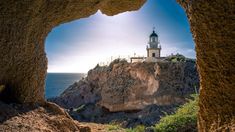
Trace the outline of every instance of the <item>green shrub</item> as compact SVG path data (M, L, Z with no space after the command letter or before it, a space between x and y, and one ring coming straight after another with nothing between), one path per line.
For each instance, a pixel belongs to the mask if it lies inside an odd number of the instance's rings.
M191 97L195 98L193 100L189 100L189 102L185 104L178 108L178 109L175 114L169 115L166 116L161 119L157 125L156 123L155 130L157 132L173 132L187 130L192 131L196 131L197 118L198 104L198 95L194 95Z
M108 131L113 131L121 129L118 125L116 125L110 124L108 127Z
M124 58L119 58L114 60L109 64L109 68L110 66L112 68L114 64L116 64L120 63L124 64L128 63L126 59Z
M167 57L166 60L173 62L185 62L186 61L186 57L182 55L177 53L176 55L172 55Z
M145 126L141 125L136 126L135 128L131 129L126 129L126 132L145 132Z

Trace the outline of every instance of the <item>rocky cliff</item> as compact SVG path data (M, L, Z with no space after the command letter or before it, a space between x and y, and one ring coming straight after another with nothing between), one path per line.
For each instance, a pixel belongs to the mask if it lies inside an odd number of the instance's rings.
M198 88L199 81L196 68L194 61L178 62L174 62L165 60L160 62L154 63L128 63L122 60L114 60L109 66L103 67L97 66L93 69L89 71L87 77L80 81L75 83L63 92L60 97L53 99L53 101L66 108L70 108L71 107L76 108L84 104L91 103L96 103L112 112L123 111L141 110L142 109L149 105L155 104L158 105L164 105L181 104L185 102L185 97L188 97L190 94L195 93L195 87Z
M114 120L118 120L122 122L128 118L129 122L123 125L128 127L137 124L153 125L157 121L166 113L170 113L173 112L176 106L184 103L189 95L195 93L198 89L199 81L195 63L193 60L175 61L165 59L160 62L154 63L129 63L124 60L115 60L108 66L100 66L98 65L93 69L89 71L87 77L75 83L68 88L58 97L50 99L49 100L58 104L63 107L71 110L70 113L75 119L83 121L91 121L105 123L110 122ZM138 119L139 115L142 115L141 119ZM154 117L153 120L150 116Z

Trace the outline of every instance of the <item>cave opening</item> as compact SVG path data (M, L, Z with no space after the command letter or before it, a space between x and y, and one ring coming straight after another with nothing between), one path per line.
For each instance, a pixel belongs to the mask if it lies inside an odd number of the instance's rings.
M131 57L140 57L147 56L148 52L145 49L149 42L149 36L154 29L159 36L159 45L162 49L161 52L161 56L167 56L180 54L180 53L186 57L196 59L196 53L194 47L194 43L190 29L189 23L185 12L182 8L176 1L166 2L162 0L157 1L149 0L142 8L137 11L131 12L127 12L113 16L108 16L104 15L99 11L90 17L72 21L55 27L46 37L45 46L46 53L48 60L48 64L47 73L86 73L97 65L106 65L118 58L125 58L129 63ZM151 54L155 57L156 53ZM58 93L55 95L49 97L52 97L58 95Z
M92 116L104 116L94 109L102 110L102 114L106 114L112 117L116 116L113 112L119 113L123 110L125 114L118 118L122 117L126 114L127 115L137 116L137 113L141 114L142 105L133 106L124 105L120 110L117 108L112 109L110 105L113 98L114 102L116 98L122 98L126 101L125 97L117 97L111 94L110 97L111 102L110 103L104 102L99 109L93 104L104 95L97 94L99 95L93 94L98 91L94 89L101 85L95 81L97 80L102 82L102 79L96 78L92 80L92 81L86 78L89 73L93 76L95 76L93 72L99 68L103 70L111 67L110 63L117 59L126 59L128 63L131 63L131 57L136 57L139 59L148 54L153 58L159 57L169 57L170 61L179 61L181 53L183 59L190 58L195 62L196 55L194 49L194 44L190 30L188 20L184 11L174 0L169 3L162 0L156 1L150 0L139 10L135 12L128 12L113 16L112 17L104 15L99 11L88 18L77 20L57 26L48 34L46 41L46 50L48 61L48 65L45 95L48 100L56 103L65 108L71 110L70 114L76 119L81 121L100 122L104 123L111 120L94 120ZM155 94L157 87L164 87L173 87L171 86L163 86L157 82L153 82L147 90L146 94L153 96L158 95L163 95L167 94L168 90L162 90ZM161 43L157 48L161 47L162 51L160 52L153 53L146 51L146 46L152 41ZM185 85L189 90L184 90L182 86L174 88L180 92L180 97L184 94L192 93L196 90L191 81L189 85ZM169 95L157 100L167 100L166 103L158 103L162 105L168 105L179 100L178 103L182 103L182 99L172 98ZM85 106L95 114L87 117L86 111L81 111L79 115L74 115L74 111L82 110ZM75 91L70 90L77 87L83 89L79 94L75 98ZM151 67L150 69L151 73L154 74L151 69L155 68L153 64L147 64L147 66L142 64L138 67ZM180 83L179 78L177 84L184 83L188 83L186 79L182 79ZM137 89L142 89L148 86L142 86ZM170 74L179 74L182 72L175 72ZM102 78L102 73L98 73L99 77ZM157 38L150 38L156 34ZM171 69L173 72L177 67L177 66ZM126 77L130 77L133 75L126 75ZM128 125L128 127L133 127L133 123L132 125ZM118 76L124 80L123 76ZM71 100L63 99L66 97ZM94 70L88 73L92 68ZM143 116L147 118L148 114ZM197 79L195 82L200 83ZM154 108L146 108L149 110ZM148 124L147 120L144 124ZM194 62L194 69L196 66ZM170 81L172 78L166 81ZM70 93L74 92L74 95ZM96 84L91 84L95 82Z
M40 104L45 103L44 93L47 64L46 55L44 51L44 40L52 28L60 24L90 16L100 9L104 14L113 15L127 11L137 10L144 4L145 0L127 0L123 1L105 0L98 0L96 1L14 1L10 2L2 1L0 3L2 13L0 21L1 25L0 31L3 33L0 37L0 41L1 45L0 50L0 58L2 59L0 63L0 81L1 90L4 91L4 86L10 89L8 95L14 98L12 102ZM199 122L199 130L204 131L231 130L234 125L234 111L235 106L234 91L234 65L235 61L230 61L234 59L234 21L234 6L234 1L227 0L227 1L216 0L212 2L208 1L177 0L185 10L189 19L196 46L197 58L197 65L199 70L201 82L199 106L200 108L198 116Z

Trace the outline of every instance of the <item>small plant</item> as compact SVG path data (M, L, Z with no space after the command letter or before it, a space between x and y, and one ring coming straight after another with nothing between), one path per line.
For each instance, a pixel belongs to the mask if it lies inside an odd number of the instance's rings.
M113 131L121 129L118 125L116 125L110 124L108 127L108 131Z
M124 58L119 58L114 60L110 63L109 67L113 67L113 65L119 63L124 63L122 64L127 63L128 63L126 59Z
M177 53L176 55L172 55L168 57L167 58L166 60L173 62L185 62L186 61L186 57L182 55Z
M126 132L145 132L145 126L141 125L139 125L134 128L130 129L126 129Z
M99 66L101 65L97 64L94 69L99 68L101 67Z
M197 120L198 102L198 95L196 94L191 96L195 99L191 100L189 100L189 102L183 105L179 108L178 109L175 114L169 115L166 116L161 119L157 125L156 123L155 130L157 132L174 132L182 130L187 130L192 132L197 131L196 128Z

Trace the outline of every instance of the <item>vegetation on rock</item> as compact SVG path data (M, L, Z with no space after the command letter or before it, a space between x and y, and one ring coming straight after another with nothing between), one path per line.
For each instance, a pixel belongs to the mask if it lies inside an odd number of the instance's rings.
M194 94L193 96L192 94L192 99L189 100L188 103L186 103L178 108L178 109L175 113L170 115L166 115L165 117L162 117L156 126L152 127L146 127L142 125L138 125L137 127L130 129L126 129L126 132L143 132L147 131L162 132L186 132L190 131L191 132L197 132L197 120L198 102L198 94Z
M195 62L195 59L187 58L184 56L178 53L175 55L171 55L167 57L166 58L167 61L176 62L186 62L190 61Z
M138 125L138 126L132 129L126 129L126 132L145 132L145 129L146 127L142 125Z
M155 130L157 132L174 132L181 131L181 132L185 131L196 132L197 130L196 126L197 124L197 120L198 102L198 95L192 95L193 99L191 100L189 100L189 102L181 106L175 113L175 114L164 116L166 117L161 118L161 119L157 125L156 123Z

